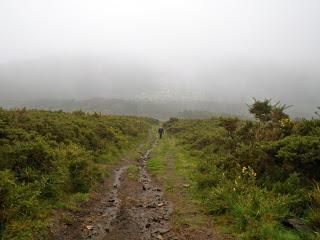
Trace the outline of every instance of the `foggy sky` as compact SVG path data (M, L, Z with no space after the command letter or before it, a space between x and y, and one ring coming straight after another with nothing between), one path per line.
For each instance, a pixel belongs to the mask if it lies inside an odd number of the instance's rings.
M320 1L316 0L154 0L54 0L0 0L0 94L1 98L27 97L74 97L78 98L95 97L131 97L152 96L157 98L182 96L191 99L212 99L222 101L243 101L253 96L260 97L273 97L290 101L320 102L319 94L320 84Z

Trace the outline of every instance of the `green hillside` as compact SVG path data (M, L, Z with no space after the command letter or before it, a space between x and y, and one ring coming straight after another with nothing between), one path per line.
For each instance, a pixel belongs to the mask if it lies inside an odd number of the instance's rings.
M164 189L169 200L173 202L173 215L170 221L172 234L187 231L196 235L202 232L217 229L215 233L223 239L266 240L315 240L320 238L320 119L303 120L292 120L285 112L287 106L279 104L273 105L270 100L256 101L248 107L255 120L243 120L233 117L215 117L207 119L184 119L172 118L163 124L165 132L164 139L155 141L157 120L141 117L131 117L107 115L79 111L68 113L60 111L28 110L24 109L8 110L0 109L0 239L47 239L49 229L62 227L60 223L73 225L74 232L78 224L66 216L73 216L78 212L84 214L81 203L86 201L89 205L93 202L92 193L103 185L102 182L117 171L115 167L127 163L128 174L121 177L124 187L136 189L132 192L124 191L125 197L121 199L132 209L137 208L132 198L134 192L143 199L149 188L141 187L141 178L147 174L144 170L144 163L149 172ZM141 149L149 149L143 163L136 158L142 154ZM83 232L94 227L84 223L79 228ZM153 208L145 207L143 216L147 216ZM121 211L113 223L121 223ZM167 203L163 200L157 206L161 209ZM111 193L112 185L102 190ZM198 239L207 239L207 234L201 235ZM125 155L128 161L119 162ZM55 215L66 211L59 218ZM94 210L99 205L92 205ZM134 232L138 237L140 232ZM193 113L185 112L188 116Z
M258 120L254 121L245 121L234 118L214 118L206 120L184 120L173 118L165 124L170 135L179 147L169 150L178 156L182 154L179 161L195 163L190 175L191 186L194 186L195 198L200 201L207 214L212 215L218 226L231 235L241 239L284 239L320 239L320 120L309 120L293 121L283 112L286 107L277 105L273 106L267 100L263 102L258 101L250 107L251 112L255 114ZM152 164L161 167L161 162ZM263 110L263 106L269 108Z
M135 147L147 137L149 128L156 121L146 118L109 116L97 114L87 114L80 111L71 113L31 110L6 110L0 109L0 235L0 239L40 239L47 234L45 230L49 223L51 209L75 209L78 202L87 200L89 191L95 188L104 178L108 173L109 166L131 149Z

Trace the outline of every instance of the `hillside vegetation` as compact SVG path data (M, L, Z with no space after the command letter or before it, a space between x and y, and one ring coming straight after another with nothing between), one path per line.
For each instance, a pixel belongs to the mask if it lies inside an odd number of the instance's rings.
M46 235L45 229L49 223L50 214L52 209L67 208L76 208L76 202L88 200L88 192L103 180L108 171L108 166L128 150L134 147L146 138L149 128L155 121L147 118L108 116L97 114L89 114L79 111L71 113L30 110L0 110L0 239L40 239Z
M167 130L189 153L191 158L196 160L196 168L193 172L192 178L197 196L207 213L215 217L218 226L225 226L225 231L241 239L273 239L277 240L300 239L320 239L320 120L309 120L293 121L284 112L287 107L278 104L272 105L269 99L262 101L256 101L249 107L250 112L256 117L256 121L242 120L235 118L215 118L204 120L184 120L173 118L165 124Z

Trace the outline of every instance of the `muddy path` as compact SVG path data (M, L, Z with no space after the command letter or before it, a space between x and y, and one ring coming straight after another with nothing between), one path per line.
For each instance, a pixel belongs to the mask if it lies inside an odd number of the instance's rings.
M93 239L110 239L114 240L119 239L128 239L132 240L139 239L143 240L156 239L177 239L170 231L170 223L169 221L173 208L172 204L164 199L162 189L159 187L154 185L146 170L146 164L150 156L151 150L148 150L139 160L139 166L138 181L133 182L127 178L123 180L118 199L120 203L117 216L111 223L111 227L107 233Z
M112 177L107 180L97 197L93 200L81 207L81 212L69 213L64 218L72 219L66 223L56 222L57 226L51 233L50 239L70 239L119 240L123 239L134 240L171 239L178 239L172 232L170 226L170 216L173 210L172 204L164 198L164 194L161 188L153 183L151 178L146 169L147 162L150 158L153 147L148 150L135 162L128 160L123 162L121 166L115 169ZM138 167L136 179L128 178L128 168L134 164Z

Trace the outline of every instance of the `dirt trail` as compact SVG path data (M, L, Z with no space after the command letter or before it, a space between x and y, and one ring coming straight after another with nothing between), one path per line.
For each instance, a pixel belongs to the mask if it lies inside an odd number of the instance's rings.
M124 179L119 195L119 200L121 203L119 208L117 217L112 222L110 231L96 239L128 239L132 240L139 239L143 240L156 239L177 239L170 231L169 217L173 210L172 204L164 199L162 189L153 185L151 179L146 170L146 163L150 157L151 150L149 150L139 159L139 179L135 184L127 178Z
M185 187L177 188L175 193L164 193L160 185L154 182L161 183L157 177L153 181L146 168L147 163L156 144L155 142L152 147L139 157L138 161L127 159L123 159L118 167L113 170L113 174L106 180L100 192L97 192L90 201L82 205L80 211L58 211L55 224L51 230L51 235L48 239L61 240L73 240L77 239L90 240L183 240L222 240L231 239L217 233L209 220L196 229L182 226L178 227L175 223L177 219L177 210L183 218L196 218L200 212L190 204L183 202L187 199L182 196L187 193ZM174 158L169 151L166 157L168 165L166 176L177 185L182 185L181 179L179 180L173 171ZM133 165L137 171L136 171L133 177L129 170Z
M100 193L95 200L82 207L82 211L77 213L69 213L73 223L64 224L58 223L59 226L52 232L51 239L69 239L118 240L129 240L178 239L170 230L170 216L173 210L172 204L164 199L162 190L159 186L155 186L147 172L146 168L146 164L150 157L152 148L142 155L138 162L138 167L139 171L135 180L129 179L127 170L133 161L126 162L122 167L117 168L114 172L113 178L106 182L103 188L103 192Z

